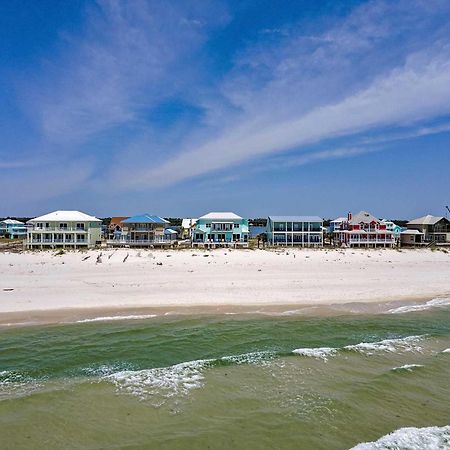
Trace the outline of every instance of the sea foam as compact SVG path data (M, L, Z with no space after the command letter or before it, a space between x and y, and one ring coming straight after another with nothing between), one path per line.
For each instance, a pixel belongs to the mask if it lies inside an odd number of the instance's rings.
M138 397L143 400L152 397L158 401L158 406L164 403L169 398L176 396L183 396L189 393L193 389L197 389L203 386L204 380L203 369L211 365L214 360L195 360L166 367L147 369L135 371L126 370L107 375L104 379L113 383L120 390Z
M378 440L373 442L361 443L352 448L351 450L441 450L450 449L450 426L434 427L416 428L412 427L402 428L382 437Z
M425 366L418 364L405 364L405 365L397 367L392 368L391 370L394 371L406 371L411 372L415 369L422 368Z
M450 298L437 298L429 301L423 304L413 305L407 305L388 310L387 313L396 314L423 311L428 310L434 308L450 306Z
M142 320L156 317L158 316L154 314L151 314L147 315L138 315L116 316L112 316L98 317L79 320L74 323L79 323L100 322L107 321L128 320Z
M322 347L317 348L300 348L296 349L291 353L297 354L303 356L312 357L325 360L325 361L331 356L335 355L339 349L338 348Z
M338 348L329 347L305 348L299 348L292 351L292 353L302 356L318 358L327 361L329 357L337 355L341 351L352 351L370 355L376 352L398 352L411 351L421 352L422 348L417 344L425 338L424 334L420 336L409 336L402 338L395 338L372 342L363 342Z

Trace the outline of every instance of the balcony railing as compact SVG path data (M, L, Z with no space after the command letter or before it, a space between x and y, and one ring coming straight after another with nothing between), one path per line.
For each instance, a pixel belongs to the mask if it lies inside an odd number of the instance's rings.
M108 245L148 245L165 243L169 243L173 242L173 239L168 238L164 237L156 237L152 239L140 239L136 240L130 239L108 239L107 242Z
M27 230L30 232L58 232L87 232L87 228L69 227L65 228L55 227L34 227Z

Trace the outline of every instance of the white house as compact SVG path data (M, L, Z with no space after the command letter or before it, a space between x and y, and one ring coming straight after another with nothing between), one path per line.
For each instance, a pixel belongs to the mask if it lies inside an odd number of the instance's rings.
M37 248L43 249L60 247L65 248L83 248L92 247L101 242L101 220L97 218L78 211L54 211L54 212L32 219L27 222L28 227L26 244L28 249Z

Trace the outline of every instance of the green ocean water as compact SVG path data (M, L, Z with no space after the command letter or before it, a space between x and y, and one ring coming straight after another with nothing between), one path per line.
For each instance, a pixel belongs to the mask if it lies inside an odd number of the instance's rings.
M401 438L411 437L421 427L442 427L429 431L437 440L432 448L450 448L450 400L450 349L450 317L448 306L410 313L324 317L234 315L210 316L167 316L130 320L101 321L0 330L0 449L348 449L362 442L374 441L400 428ZM413 436L414 446L376 448L424 448L420 429L419 438Z

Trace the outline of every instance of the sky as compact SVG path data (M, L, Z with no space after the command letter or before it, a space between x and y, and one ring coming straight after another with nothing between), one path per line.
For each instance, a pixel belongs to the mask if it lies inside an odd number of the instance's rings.
M169 217L196 217L211 211L233 211L245 217L264 217L268 215L315 215L331 218L366 209L378 217L409 219L427 214L445 215L445 205L450 205L450 2L446 0L328 0L238 0L150 1L88 0L8 0L0 3L0 216L35 216L58 209L79 210L101 217L147 213Z

